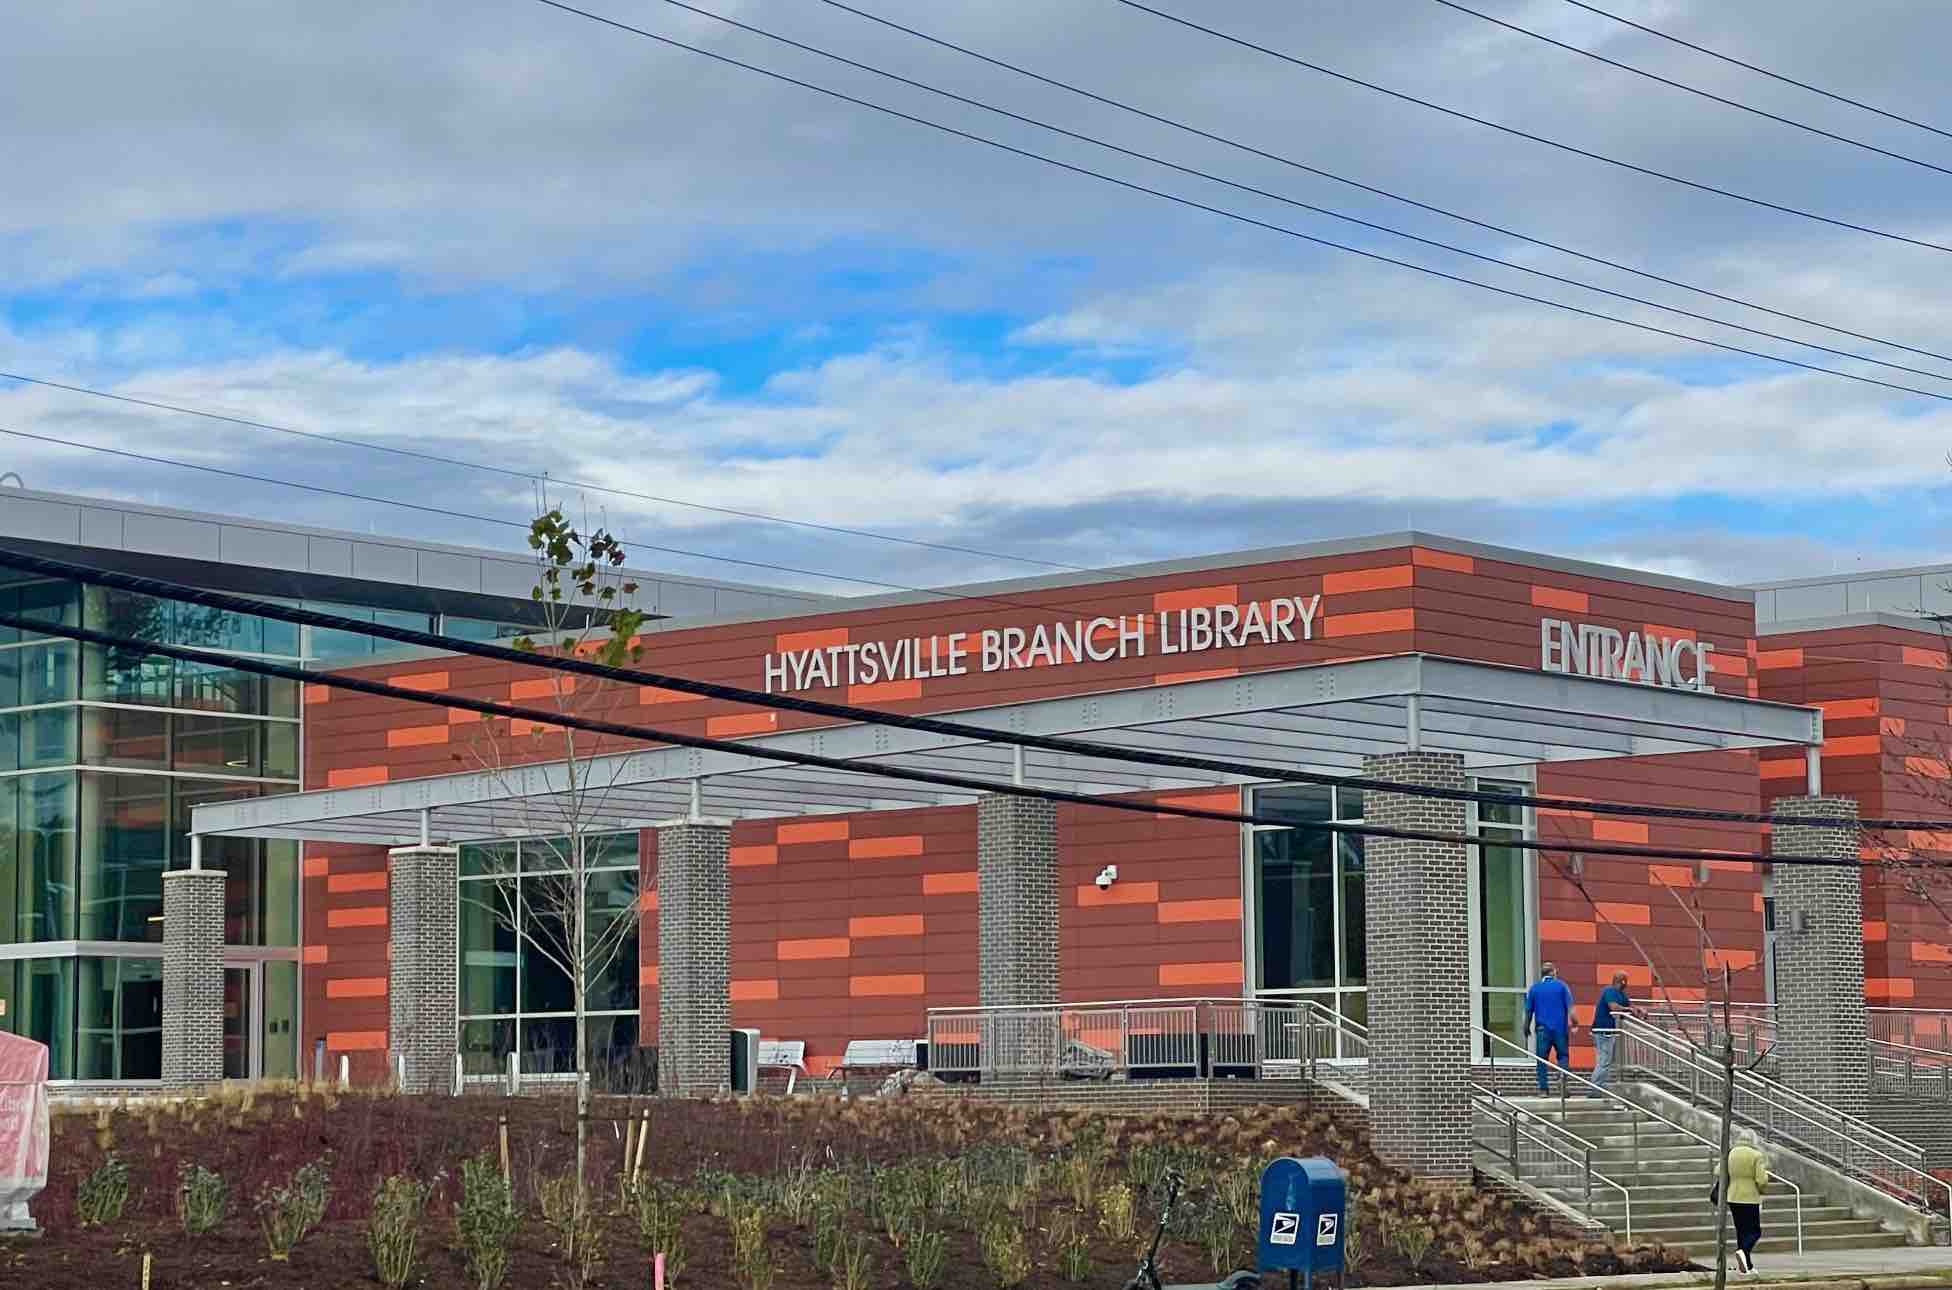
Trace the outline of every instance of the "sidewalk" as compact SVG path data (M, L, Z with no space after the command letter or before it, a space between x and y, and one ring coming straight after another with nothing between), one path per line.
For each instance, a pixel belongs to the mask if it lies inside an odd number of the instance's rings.
M1931 1287L1952 1287L1952 1248L1941 1246L1832 1251L1773 1255L1761 1259L1755 1277L1744 1277L1731 1264L1728 1286L1759 1289L1773 1285L1795 1285L1801 1290L1927 1290ZM1559 1278L1477 1285L1467 1290L1645 1290L1712 1285L1714 1276L1712 1266L1703 1271L1633 1275ZM1468 1288L1432 1286L1402 1288L1402 1290L1464 1290Z

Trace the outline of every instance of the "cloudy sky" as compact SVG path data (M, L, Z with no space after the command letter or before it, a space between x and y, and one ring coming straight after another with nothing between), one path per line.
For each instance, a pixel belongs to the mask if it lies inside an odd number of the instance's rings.
M929 129L523 0L398 5L369 0L74 0L13 13L0 58L0 369L496 468L473 469L0 382L1 463L34 487L513 547L544 471L569 505L603 513L650 567L742 580L865 592L1409 527L1706 577L1749 580L1946 559L1952 365L1952 261L1952 233L1952 138L1840 104L1662 42L1558 0L1473 0L1474 7L1582 47L1915 159L1887 158L1658 85L1426 0L1149 0L1274 50L1604 155L1891 235L1853 231L1631 173L1376 94L1110 0L848 0L858 8L1273 155L1257 156L1022 78L816 0L699 0L717 14L1218 178L1203 178L944 99L652 0L586 0L590 9L723 55L1255 221L1656 326L1940 393L1935 399L1765 362L1419 274ZM1890 0L1601 0L1620 14L1952 132L1942 76L1952 8ZM1907 372L1649 308L1339 221L1292 203L1330 209L1518 264L1929 373ZM1282 158L1562 246L1870 338L1851 337L1598 265L1284 165ZM960 554L737 519L686 502L866 529L994 554ZM21 432L371 496L371 503L20 438ZM790 575L699 556L791 565Z

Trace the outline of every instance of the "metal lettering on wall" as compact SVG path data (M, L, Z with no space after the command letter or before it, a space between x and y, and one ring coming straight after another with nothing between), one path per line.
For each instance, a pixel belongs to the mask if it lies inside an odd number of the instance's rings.
M1711 692L1709 657L1716 646L1704 641L1659 636L1651 632L1627 632L1596 625L1545 619L1540 623L1540 670L1572 675L1590 676Z
M831 645L765 655L765 691L777 693L841 685L863 685L1088 662L1105 662L1151 655L1170 656L1312 639L1321 595L1239 604L1222 604L1116 617L1104 616L1056 624L988 629L979 632Z

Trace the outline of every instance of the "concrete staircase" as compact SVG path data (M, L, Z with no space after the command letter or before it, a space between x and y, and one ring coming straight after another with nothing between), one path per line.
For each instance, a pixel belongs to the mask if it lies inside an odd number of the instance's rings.
M1636 1136L1633 1110L1594 1098L1570 1098L1563 1112L1558 1098L1516 1098L1520 1106L1594 1144L1593 1171L1626 1188L1631 1196L1633 1241L1682 1247L1697 1260L1713 1259L1715 1248L1715 1212L1707 1200L1715 1174L1714 1148L1657 1122L1642 1119ZM1885 1230L1876 1220L1857 1218L1848 1208L1807 1189L1802 1196L1803 1248L1808 1252L1905 1246L1904 1234ZM1522 1180L1605 1225L1625 1239L1627 1205L1616 1189L1594 1182L1589 1205L1581 1170L1565 1167L1529 1172ZM1772 1187L1764 1198L1761 1254L1794 1252L1797 1248L1797 1196L1785 1187ZM1498 1174L1510 1174L1510 1165L1488 1149L1505 1131L1503 1121L1481 1114L1477 1117L1478 1165Z

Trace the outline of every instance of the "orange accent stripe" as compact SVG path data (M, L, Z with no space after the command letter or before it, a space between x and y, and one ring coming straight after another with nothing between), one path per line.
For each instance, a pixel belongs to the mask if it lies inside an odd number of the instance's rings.
M1694 870L1685 866L1661 865L1650 865L1647 870L1649 884L1654 885L1664 885L1676 887L1694 887Z
M1163 986L1180 985L1237 985L1243 981L1243 968L1239 961L1193 963L1163 964L1158 966L1158 984Z
M307 706L326 703L330 700L331 690L327 686L307 683L303 689L303 703Z
M1237 810L1239 805L1239 789L1222 789L1189 793L1163 794L1154 799L1157 804L1177 807L1209 810L1230 811Z
M1590 599L1587 593L1578 591L1534 584L1530 589L1530 601L1535 606L1569 612L1584 613L1589 611Z
M388 925L388 911L386 906L374 906L327 910L327 928L364 927L383 927Z
M384 1051L387 1045L385 1031L358 1031L354 1032L328 1032L326 1036L327 1050L337 1052L370 1051Z
M769 732L777 727L777 712L762 712L711 717L707 721L707 734L714 736L728 736Z
M778 827L777 840L780 845L788 845L846 840L850 832L850 822L843 818L837 819L783 824Z
M1242 902L1236 898L1212 899L1161 902L1157 908L1157 921L1162 924L1170 924L1217 921L1238 921L1242 912Z
M924 839L917 834L888 837L851 839L848 846L849 859L873 859L911 857L922 855L924 850Z
M1807 768L1804 760L1773 760L1765 759L1760 762L1759 774L1762 779L1803 778Z
M729 864L733 867L753 867L774 865L778 864L778 848L774 845L753 845L729 848Z
M1757 653L1757 664L1760 669L1797 668L1804 665L1804 651L1800 648L1783 648L1785 649L1762 650Z
M308 945L303 948L302 955L303 962L307 964L324 964L329 962L329 947L325 945Z
M1897 717L1881 717L1879 732L1882 737L1900 738L1904 736L1907 726L1906 719Z
M659 982L659 966L655 964L640 965L638 979L640 987L656 987Z
M1473 557L1416 546L1411 552L1413 565L1436 568L1467 574L1475 573L1475 562Z
M1693 629L1673 627L1657 624L1647 623L1642 625L1644 633L1649 635L1682 640L1692 641L1696 639L1696 633Z
M849 921L849 938L867 938L923 935L925 930L924 917L919 914L905 914L900 915L852 917Z
M1579 943L1596 943L1597 931L1595 924L1583 921L1543 919L1538 923L1540 942Z
M307 857L303 862L303 877L310 878L327 876L329 872L329 859L324 857Z
M327 786L332 788L363 786L384 783L389 779L389 770L383 766L367 766L328 771Z
M1596 966L1596 980L1600 985L1609 984L1615 974L1623 972L1627 974L1629 986L1651 987L1653 980L1653 971L1644 965L1613 964L1601 963Z
M848 644L850 639L849 629L844 627L830 628L776 634L774 647L776 652L785 653Z
M1915 850L1944 852L1952 849L1952 831L1934 830L1907 830L1904 836L1906 844Z
M447 719L450 726L478 723L485 719L482 713L469 710L449 708L447 712Z
M782 940L777 942L777 958L784 961L845 958L851 955L851 941L846 937L831 937Z
M1952 778L1952 769L1944 760L1908 755L1905 759L1905 769L1909 773L1940 780Z
M930 873L923 876L923 891L925 895L936 895L974 893L978 891L978 875L976 871Z
M327 891L333 893L373 891L386 891L389 879L385 872L345 874L330 876L327 880Z
M398 748L446 744L450 739L450 728L444 724L437 726L426 726L389 729L387 733L387 747Z
M851 976L849 983L850 997L919 996L925 993L926 986L924 974L910 974L872 975Z
M1089 908L1157 903L1159 896L1159 884L1153 881L1143 882L1121 882L1113 882L1111 887L1102 889L1091 883L1078 885L1075 889L1079 908Z
M1596 906L1600 913L1615 924L1646 926L1651 925L1651 908L1648 904L1617 902L1596 902Z
M1881 701L1876 697L1865 698L1824 700L1816 703L1827 719L1867 718L1878 715Z
M1414 630L1414 611L1409 608L1398 609L1349 614L1337 614L1327 617L1323 631L1325 637L1353 636Z
M917 699L923 696L923 686L919 679L884 681L870 684L852 685L848 687L848 702L856 704L874 702L888 702Z
M1233 603L1237 601L1239 592L1237 584L1225 584L1183 589L1156 593L1152 598L1152 608L1157 611L1209 607L1224 603Z
M1935 651L1913 646L1903 646L1901 652L1902 662L1907 665L1923 667L1938 670L1947 670L1947 659L1944 651Z
M655 686L641 686L638 692L638 701L640 705L649 706L664 704L703 701L701 696Z
M381 998L387 996L388 984L385 977L347 978L327 981L325 987L326 998L333 999Z
M776 978L760 979L734 980L730 982L730 999L735 1002L748 1001L771 1001L779 999L779 982Z
M557 686L559 682L562 694L574 693L576 677L567 675L562 676L537 678L512 682L510 686L510 700L514 701L553 698L559 693Z
M1907 978L1866 978L1865 989L1867 998L1900 999L1914 998L1915 993L1915 982Z
M1888 923L1883 920L1866 920L1863 926L1863 939L1867 942L1883 942L1888 940ZM1761 902L1758 896L1758 904Z
M1225 678L1239 675L1240 669L1236 667L1227 667L1214 669L1156 674L1153 679L1154 685L1170 685L1204 680Z
M1914 962L1943 964L1952 963L1952 948L1944 944L1929 942L1915 941L1910 944L1910 956Z
M1647 824L1636 821L1605 819L1594 819L1592 826L1592 835L1595 841L1601 841L1637 844L1646 844L1649 840L1649 829Z
M1882 751L1881 738L1876 735L1860 735L1839 737L1826 739L1823 745L1823 754L1827 757L1836 757L1876 755Z
M388 677L386 682L394 687L422 691L435 691L448 689L450 685L450 673L446 671L431 671L426 672L402 674Z
M1322 590L1325 595L1343 594L1408 587L1414 583L1414 569L1410 564L1377 568L1325 573L1322 579Z
M1734 948L1727 949L1711 948L1704 952L1703 958L1704 966L1711 970L1726 967L1733 971L1743 971L1754 967L1759 962L1759 953L1754 950Z

